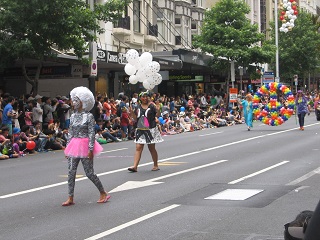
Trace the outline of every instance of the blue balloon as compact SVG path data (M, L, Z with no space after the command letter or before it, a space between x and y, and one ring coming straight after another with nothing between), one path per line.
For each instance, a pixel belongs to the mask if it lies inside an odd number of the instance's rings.
M180 110L182 112L186 111L185 110L185 107L181 107Z
M165 124L165 120L162 120L161 123L162 125Z
M158 119L160 123L163 121L163 117L159 117Z

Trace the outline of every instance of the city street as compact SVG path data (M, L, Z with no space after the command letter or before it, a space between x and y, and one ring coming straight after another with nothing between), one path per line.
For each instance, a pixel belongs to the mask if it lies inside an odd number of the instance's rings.
M94 159L95 169L103 184L112 197L106 204L98 204L99 193L91 181L86 178L81 164L79 164L75 192L75 205L62 208L61 203L67 199L67 162L62 151L35 154L15 159L0 161L0 240L28 240L101 239L124 240L130 239L145 240L213 240L276 240L283 239L284 224L293 220L301 210L314 210L320 198L319 183L320 163L320 124L312 113L306 119L304 132L299 130L294 116L281 126L273 127L255 121L252 131L247 131L245 124L186 133L172 136L164 136L165 142L155 145L159 155L160 171L153 172L151 157L146 146L137 173L131 173L126 169L132 165L135 148L133 141L105 144L103 153Z

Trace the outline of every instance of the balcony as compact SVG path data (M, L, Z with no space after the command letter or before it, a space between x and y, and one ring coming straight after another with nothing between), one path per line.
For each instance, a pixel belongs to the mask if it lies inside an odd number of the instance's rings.
M158 34L158 25L152 25L149 21L148 24L148 35L145 35L144 37L145 41L154 42L158 42L158 38L157 40Z
M126 36L130 36L131 35L130 24L130 17L128 16L124 18L120 18L117 22L114 23L113 34L118 35Z

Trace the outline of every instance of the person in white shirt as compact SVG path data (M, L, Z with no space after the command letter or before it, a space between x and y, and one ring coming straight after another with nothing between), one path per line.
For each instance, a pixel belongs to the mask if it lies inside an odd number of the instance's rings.
M35 96L35 101L33 105L32 114L32 120L33 122L38 121L40 122L40 128L42 131L43 115L43 110L41 106L42 100L42 96L38 95Z

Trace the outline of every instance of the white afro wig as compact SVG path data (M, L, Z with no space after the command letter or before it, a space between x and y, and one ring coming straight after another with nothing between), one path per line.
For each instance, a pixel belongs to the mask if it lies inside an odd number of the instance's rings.
M87 111L89 111L93 108L95 103L95 99L92 92L86 87L81 86L75 88L70 92L71 100L75 98L76 97L78 97L82 103L82 107Z

